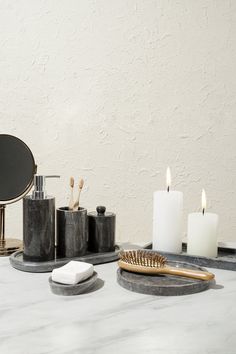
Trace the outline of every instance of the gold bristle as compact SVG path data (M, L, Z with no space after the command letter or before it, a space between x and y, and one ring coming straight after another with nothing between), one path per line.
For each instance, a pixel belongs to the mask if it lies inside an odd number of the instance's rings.
M73 188L74 186L74 178L72 177L70 177L70 187Z
M125 262L130 264L143 266L150 267L161 267L165 266L166 261L165 257L157 253L152 251L140 250L132 250L130 251L121 251L119 255L120 259Z

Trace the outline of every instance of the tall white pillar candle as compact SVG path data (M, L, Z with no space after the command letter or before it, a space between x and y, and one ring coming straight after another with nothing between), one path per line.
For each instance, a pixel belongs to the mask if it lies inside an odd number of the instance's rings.
M202 212L189 214L188 219L187 249L187 253L192 255L196 255L208 257L217 257L217 236L218 216L217 214L209 213L205 213L206 205L206 201L205 192L203 189L202 194Z
M167 191L158 191L154 192L153 219L153 249L156 250L168 252L179 253L182 251L182 226L183 204L183 193L178 191L170 191L170 171L168 167L167 172Z

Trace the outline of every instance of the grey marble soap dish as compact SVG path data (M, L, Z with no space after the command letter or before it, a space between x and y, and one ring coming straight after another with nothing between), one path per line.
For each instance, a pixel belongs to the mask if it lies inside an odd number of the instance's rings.
M97 280L97 273L94 271L93 275L89 278L77 284L73 285L63 284L52 281L52 277L49 278L49 282L52 293L57 294L55 295L70 296L77 295L85 293L89 291L94 285Z
M50 272L54 269L62 266L72 260L86 262L94 265L107 263L117 261L119 257L118 255L120 251L119 246L116 246L115 251L111 252L97 253L88 252L86 255L78 257L68 258L56 258L51 261L41 262L35 262L25 261L23 258L23 251L18 251L12 254L9 258L11 265L15 268L22 271L36 273Z

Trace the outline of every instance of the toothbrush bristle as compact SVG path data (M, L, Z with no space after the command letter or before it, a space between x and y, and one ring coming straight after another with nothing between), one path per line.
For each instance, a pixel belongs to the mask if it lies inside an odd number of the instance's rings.
M152 251L140 250L134 250L130 251L121 251L119 255L121 261L131 264L136 265L148 267L164 267L166 263L167 259L163 256L157 253Z
M81 178L79 182L79 189L81 190L82 189L84 184L84 180Z
M72 177L70 177L70 187L73 188L74 186L74 178Z

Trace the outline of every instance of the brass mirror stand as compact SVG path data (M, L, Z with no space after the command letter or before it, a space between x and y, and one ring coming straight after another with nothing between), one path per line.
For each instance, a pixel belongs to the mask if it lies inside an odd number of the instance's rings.
M23 141L16 137L8 134L0 134L0 164L1 168L0 173L0 256L7 256L21 249L22 249L22 240L10 238L12 239L5 238L5 208L7 204L15 203L24 197L32 187L34 175L37 169L32 152L29 148Z
M21 249L22 249L22 241L17 239L8 239L10 238L5 239L5 205L0 205L0 256L7 256Z

